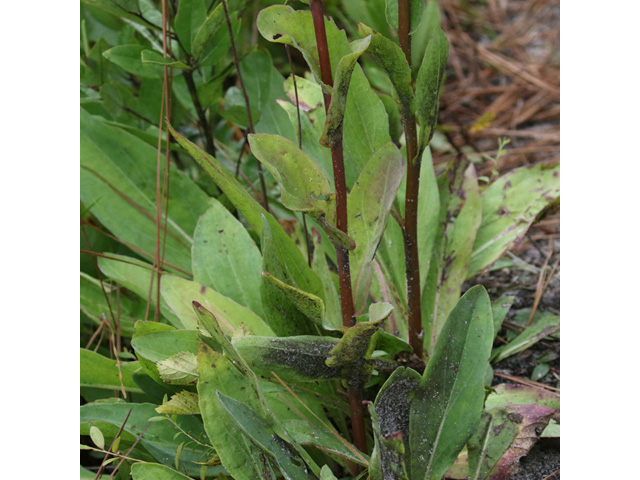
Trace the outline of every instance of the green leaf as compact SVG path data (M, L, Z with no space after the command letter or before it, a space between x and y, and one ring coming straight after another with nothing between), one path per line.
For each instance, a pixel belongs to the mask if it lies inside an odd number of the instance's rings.
M324 303L320 298L312 294L308 293L286 284L272 275L266 272L262 272L263 277L270 282L283 293L296 308L308 318L314 322L319 326L322 326L324 317Z
M510 384L501 384L493 387L493 392L486 398L485 407L487 410L495 408L518 404L535 405L540 405L556 409L560 409L560 397L558 394L539 388L531 386Z
M101 272L141 298L146 303L149 296L149 289L152 279L152 266L144 262L132 257L127 257L122 255L110 254L109 258L103 257L98 258L98 265ZM160 306L160 313L165 318L173 325L178 327L182 327L181 321L169 309L165 301L161 297ZM152 307L148 318L153 318L153 310L158 307L155 288L151 296Z
M423 10L425 6L425 1L421 0L409 0L410 15L409 13L410 21L410 34L414 33L419 26L422 19ZM396 31L398 31L398 0L386 0L385 13L388 24Z
M438 230L438 226L440 206L440 196L430 148L426 147L421 159L420 178L420 182L418 200L418 226L417 224L418 235L420 282L421 289L423 292L426 284L432 258L432 254ZM406 191L401 187L399 191Z
M101 432L99 428L95 426L91 426L90 429L90 436L92 440L97 447L101 449L105 449L105 441L103 433Z
M218 398L224 408L235 421L238 427L258 445L264 452L268 453L277 464L284 477L289 480L300 480L317 478L311 473L290 443L277 434L272 425L251 407L233 398L217 392Z
M426 345L431 351L446 319L458 300L461 288L466 276L470 260L473 243L481 221L481 210L478 186L474 167L465 159L457 159L449 164L447 171L437 180L440 193L440 210L437 230L427 279L422 298L422 315L425 332Z
M331 148L343 141L343 125L349 87L353 71L359 57L368 48L372 38L368 36L365 38L356 40L350 44L351 53L342 57L338 63L335 73L335 77L332 91L331 100L322 136L320 140L321 145Z
M119 66L129 73L145 78L163 78L163 68L157 65L142 63L142 52L148 48L142 45L128 44L130 45L120 45L103 52L103 56L113 63Z
M139 393L143 392L134 381L132 375L140 366L139 362L120 362L120 369L115 360L110 359L90 350L80 349L80 386L114 390L120 390L124 385L125 391ZM120 371L122 375L122 383L120 379Z
M330 351L336 346L338 340L332 337L310 336L292 336L283 338L254 336L246 336L234 341L233 346L238 352L249 364L252 370L261 375L270 376L270 372L274 371L285 381L296 383L331 379L337 377L339 372L336 368L327 366L325 362L329 356Z
M441 13L439 5L437 1L428 1L422 15L422 19L419 26L412 36L411 41L412 72L414 77L419 70L423 60L425 51L436 27L440 27L441 23Z
M330 468L326 465L324 465L321 470L320 480L339 480L333 474Z
M198 417L191 415L180 416L176 418L177 427L168 421L154 422L149 421L158 415L155 409L157 405L149 403L131 403L119 402L117 403L97 403L87 404L80 407L80 422L86 425L98 422L106 422L113 425L116 429L121 426L130 409L131 413L124 427L125 432L135 437L141 436L139 444L157 461L165 465L170 466L174 464L175 453L180 443L185 442L181 455L182 465L186 468L188 475L197 475L201 467L194 462L205 462L210 453L211 448L195 443L182 432L188 432L190 436L203 443L207 442L202 423Z
M110 315L108 297L112 305L119 305L119 318L121 335L124 337L131 337L135 321L144 316L146 304L139 299L118 294L117 290L111 286L108 282L103 282L102 286L100 281L81 272L80 275L80 310L98 326L103 322L102 317L103 313L108 319Z
M388 38L392 38L389 26L386 19L385 10L385 0L350 0L346 2L342 2L341 6L347 15L355 22L361 22L368 25Z
M299 310L286 293L263 274L262 276L260 290L263 308L265 315L265 320L272 330L279 336L286 336L312 334L318 334L318 328L317 324L300 314ZM276 240L273 230L265 217L263 217L262 240L263 263L262 270L289 286L298 287L296 280L292 273L287 257L292 251L282 249ZM305 287L299 289L305 291Z
M207 16L207 12L204 0L182 0L178 5L178 9L174 21L173 27L182 45L188 54L192 54L191 46L194 38L198 30L205 20Z
M321 237L319 234L314 236L314 244L312 264L312 268L318 275L322 283L324 295L325 314L323 318L323 327L328 330L340 330L342 326L340 301L332 274L329 269Z
M509 447L518 432L518 427L510 418L510 412L505 409L496 409L489 412L483 412L480 423L476 432L470 439L468 447L469 479L478 480L488 479L491 471Z
M190 70L191 67L180 61L171 59L170 57L165 58L161 53L154 50L147 50L149 49L141 51L141 58L143 65L148 64L165 66L185 70Z
M416 94L413 104L413 109L416 113L417 119L421 127L419 142L419 152L429 144L435 130L439 107L439 98L447 60L449 47L447 37L440 28L436 28L427 46L422 64L416 78Z
M225 92L224 99L224 106L220 113L223 117L225 119L248 130L250 125L249 121L249 117L247 112L246 101L242 91L236 87L231 87ZM260 112L254 103L249 101L250 105L252 125L259 121L260 117Z
M262 258L259 250L243 225L218 201L212 200L210 208L201 216L194 233L194 242L192 253L194 280L248 308L258 315L263 314L259 292L260 272Z
M492 307L494 323L494 338L496 337L501 327L503 322L515 299L515 296L504 296L492 303Z
M335 214L335 204L328 179L324 172L292 142L280 136L264 134L253 134L248 137L252 152L268 169L282 186L282 201L286 207L296 211L304 211L321 212L334 218Z
M156 191L157 149L131 134L120 129L106 125L98 119L81 110L80 154L81 158L81 200L84 205L90 205L92 214L113 234L122 241L131 245L147 258L153 258L156 241L156 208L155 201ZM206 210L208 196L185 174L173 168L170 177L171 186L169 200L171 207L167 223L166 243L164 247L164 259L167 268L189 272L191 267L191 255L192 235L199 217Z
M226 36L228 39L227 27L222 3L219 3L207 17L197 30L191 44L191 53L196 58L200 57L204 52L207 45L211 43L212 39L220 40ZM229 41L227 49L231 46Z
M503 175L482 192L482 222L475 241L467 278L474 276L492 264L508 250L521 241L539 213L547 206L559 200L560 191L559 165L540 165L519 168Z
M198 326L197 317L193 309L193 301L197 301L213 312L219 320L225 333L232 334L243 325L257 335L273 335L273 331L266 324L263 319L247 308L240 305L231 299L201 284L170 275L164 275L162 281L162 296L171 310L179 317L185 328L194 329Z
M169 401L156 408L156 411L161 414L176 415L181 415L200 414L198 394L187 391L182 391L177 394L173 395Z
M181 352L170 356L166 359L156 363L160 377L164 382L179 385L188 385L197 382L197 359L196 355L190 352Z
M371 264L385 227L388 214L401 181L404 175L404 160L398 149L391 143L387 143L374 154L364 167L358 179L347 198L349 234L356 242L356 249L351 253L350 261L356 311L363 310L371 282Z
M474 432L480 419L484 400L484 379L493 340L493 322L489 297L483 286L476 286L469 290L460 300L449 316L427 365L422 380L414 392L410 408L410 426L411 478L439 479L454 462L458 454Z
M274 245L274 251L286 269L288 279L280 278L289 284L322 298L322 286L318 277L309 267L306 260L291 238L284 231L281 225L242 187L231 173L227 170L213 157L179 134L169 125L168 127L174 137L203 168L214 180L227 197L242 214L258 235L262 234L262 217L264 217L270 228L271 234L275 240Z
M246 379L234 365L230 358L203 345L198 354L198 371L199 375L198 386L199 404L205 429L209 438L226 470L235 478L241 480L254 480L258 478L264 478L260 474L267 462L262 452L245 436L231 416L226 411L218 398L217 391L229 396L249 401L255 398L251 394L252 388Z
M134 463L131 467L131 472L133 480L186 480L190 478L165 465L146 463Z
M550 315L542 318L532 325L523 330L519 335L506 345L494 349L491 359L492 363L496 363L510 356L520 352L548 336L559 331L560 326L559 321L559 317L555 315Z
M154 363L165 360L176 354L184 352L197 353L199 344L201 343L195 330L170 330L136 335L132 341L132 346L137 354Z
M371 44L367 50L373 57L384 69L387 73L395 89L403 109L407 116L411 116L411 103L414 97L411 74L411 70L404 54L398 45L393 41L374 31L369 27L363 24L358 24L358 33L362 36L371 35Z
M360 66L356 64L351 78L344 119L344 157L351 160L345 163L346 187L351 188L362 168L372 155L390 140L387 115L383 104L371 88ZM307 62L318 84L322 85L312 16L310 11L295 11L290 7L282 5L275 5L262 10L258 16L257 26L263 37L269 41L291 45L300 51ZM345 32L339 29L331 19L325 17L325 22L332 72L336 72L337 65L341 58L352 53Z

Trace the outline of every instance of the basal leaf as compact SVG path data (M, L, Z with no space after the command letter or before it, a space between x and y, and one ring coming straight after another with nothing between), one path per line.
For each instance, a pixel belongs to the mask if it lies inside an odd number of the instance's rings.
M560 327L559 321L559 317L555 315L550 315L542 318L532 325L528 327L506 345L496 348L492 354L492 363L496 363L510 356L520 352L548 336L558 331Z
M488 479L491 471L498 462L510 445L518 432L518 426L509 418L511 413L504 409L498 409L488 412L483 412L479 426L475 434L470 438L468 448L469 479L476 480L483 480Z
M506 316L512 305L515 299L515 296L504 296L492 303L492 307L494 323L494 339L498 333Z
M559 165L539 165L520 168L503 175L482 192L482 221L473 248L473 252L467 278L474 276L489 266L508 250L520 242L539 213L549 204L558 201L560 192Z
M493 392L486 398L485 407L487 410L500 407L523 404L530 405L539 405L560 410L560 396L557 394L544 389L531 386L510 384L501 384L493 387Z
M410 407L410 424L411 478L423 478L431 480L438 480L454 462L458 454L474 432L480 419L484 400L484 374L486 370L493 340L493 323L489 298L483 286L476 286L469 290L460 300L449 316L427 365L425 372L419 385L414 392Z
M260 315L262 311L259 289L260 278L259 273L263 261L259 250L242 224L219 202L212 200L210 208L201 216L194 233L194 242L192 253L194 280L213 289L217 292L252 310L256 314Z

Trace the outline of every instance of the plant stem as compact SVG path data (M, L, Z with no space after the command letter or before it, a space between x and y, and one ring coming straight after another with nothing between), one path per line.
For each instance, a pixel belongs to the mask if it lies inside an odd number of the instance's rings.
M249 98L244 84L242 74L239 65L238 57L233 34L232 27L228 11L226 0L222 0L222 3L229 34L232 53L239 84L245 100L246 110L247 112L249 133L251 134L255 133L250 106ZM263 199L263 206L267 212L270 212L265 181L261 162L258 162L258 170L262 193Z
M423 357L423 340L424 332L421 317L421 296L417 230L418 204L420 161L418 154L416 120L414 115L403 110L402 117L404 127L407 157L407 175L405 208L404 237L409 325L409 343L418 359ZM398 29L399 43L407 61L411 66L410 13L409 0L398 0Z
M193 77L193 72L185 70L183 75L196 110L201 128L202 128L205 141L206 152L215 157L215 149L211 129L205 111L202 106L198 97L197 90Z
M335 144L331 149L336 195L336 212L337 228L348 235L347 196L342 141ZM347 328L355 325L354 307L349 264L349 250L336 246L343 326ZM311 0L310 4L316 38L322 82L329 86L333 86L333 81L322 6L322 0ZM349 386L349 401L352 425L352 434L355 446L363 452L367 451L366 433L365 429L362 387L358 388ZM331 96L324 94L325 109L328 114Z

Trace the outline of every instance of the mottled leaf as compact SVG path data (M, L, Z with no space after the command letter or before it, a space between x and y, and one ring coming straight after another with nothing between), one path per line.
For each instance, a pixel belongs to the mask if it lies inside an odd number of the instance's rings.
M170 356L166 359L156 363L160 377L164 382L172 384L183 385L194 384L197 380L197 359L196 355L190 352L181 352Z
M176 415L180 415L201 414L198 401L198 395L188 391L182 391L177 394L173 395L169 401L156 408L156 411L161 414ZM197 379L197 374L195 378Z
M314 322L319 326L322 326L324 317L324 302L318 297L291 286L283 282L267 272L262 272L263 277L282 292L287 298L298 310L301 313Z

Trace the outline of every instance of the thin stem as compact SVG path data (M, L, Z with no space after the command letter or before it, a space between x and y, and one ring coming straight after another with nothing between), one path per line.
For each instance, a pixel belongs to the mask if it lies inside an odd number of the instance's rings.
M419 262L417 236L418 198L419 189L420 159L418 158L417 133L415 116L403 109L402 116L404 126L407 157L407 172L404 233L405 258L409 327L409 342L417 358L422 358L424 353L423 344L424 333L421 316L421 296ZM409 0L398 0L398 33L400 46L409 64L411 64L411 42L409 34L410 26L410 9Z
M285 44L285 48L290 68L294 91L295 96L297 117L298 133L297 137L298 139L298 146L301 151L302 149L302 135L301 116L298 93L296 77L294 71L292 58L289 45ZM307 251L308 266L311 266L312 262L311 246L306 219L306 214L302 212L303 225Z
M239 65L238 56L235 44L230 18L228 12L226 0L222 0L222 3L229 34L232 53L239 84L245 100L247 115L249 126L249 133L255 133L250 106L249 98L245 86ZM258 161L258 170L262 193L263 201L263 206L268 212L270 212L266 186L261 162Z
M342 141L335 144L331 149L336 195L336 212L337 228L348 235L347 206L347 190L345 176ZM336 246L343 325L348 328L355 325L354 307L349 264L349 250ZM322 6L322 0L311 0L310 4L316 37L322 82L329 86L333 85L331 66ZM363 452L367 451L362 388L349 387L349 401L352 425L352 434L355 446ZM324 94L325 108L327 112L331 101L331 96Z
M206 152L215 157L215 148L212 134L208 119L207 118L206 113L200 102L194 80L193 79L193 72L184 70L183 75L196 110L205 141Z

